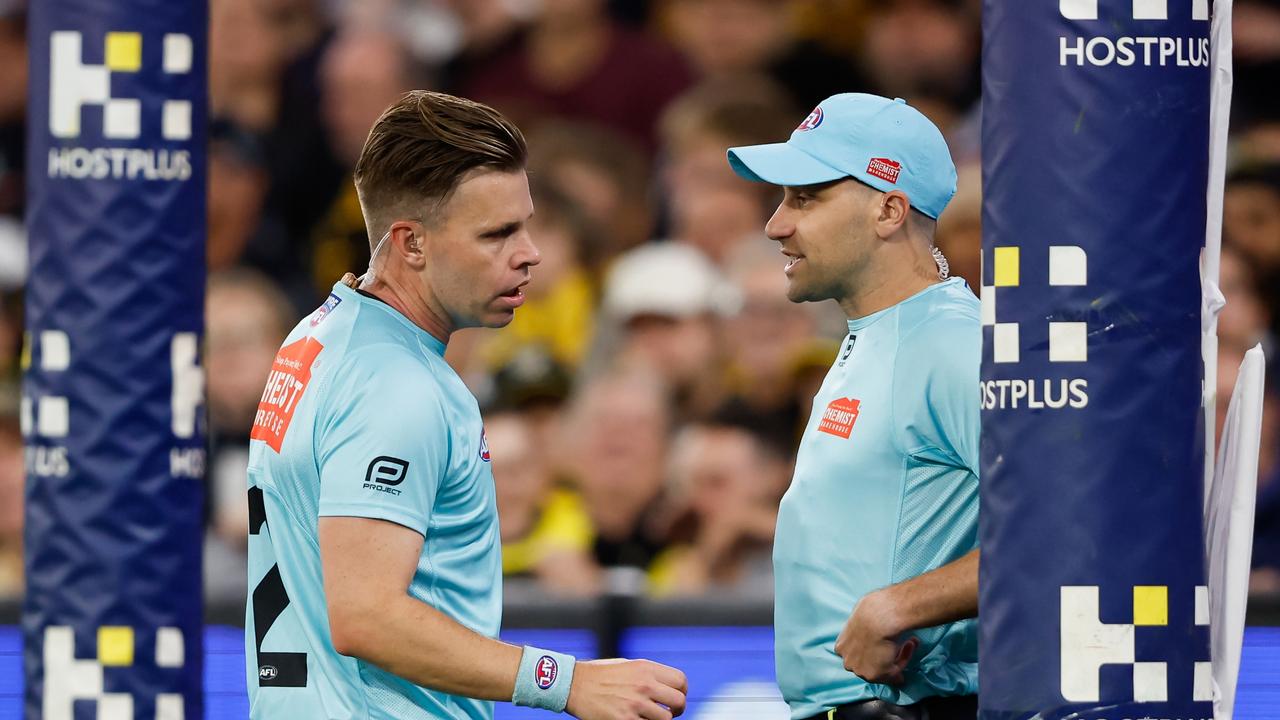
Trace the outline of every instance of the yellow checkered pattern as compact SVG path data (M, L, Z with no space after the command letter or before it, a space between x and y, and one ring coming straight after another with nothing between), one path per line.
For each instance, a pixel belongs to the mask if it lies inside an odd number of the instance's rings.
M994 248L994 287L1015 287L1019 285L1020 269L1020 248L1016 246Z
M123 626L103 626L98 629L98 661L104 666L128 666L133 664L134 648L134 634L131 627Z
M1134 586L1134 618L1133 625L1138 626L1166 626L1168 622L1168 586Z
M139 32L109 32L106 37L105 50L106 65L109 70L117 72L137 72L141 67L141 59L142 37Z

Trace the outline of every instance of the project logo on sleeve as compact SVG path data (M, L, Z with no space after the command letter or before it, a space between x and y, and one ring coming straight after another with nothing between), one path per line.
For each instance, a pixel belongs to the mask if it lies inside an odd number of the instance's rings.
M366 482L375 482L390 485L398 485L402 483L406 475L409 462L401 459L389 456L379 456L372 461L368 467L366 475Z

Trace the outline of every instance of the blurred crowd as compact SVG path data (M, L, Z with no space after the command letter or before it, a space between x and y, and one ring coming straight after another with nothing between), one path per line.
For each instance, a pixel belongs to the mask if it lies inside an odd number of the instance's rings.
M788 303L780 255L762 231L779 194L735 177L724 158L726 147L782 140L818 101L838 91L863 91L906 98L945 131L959 170L959 192L940 220L937 243L972 289L981 287L980 0L270 0L211 0L206 372L209 442L206 571L209 600L235 602L245 593L247 434L272 357L290 326L321 303L338 277L367 266L369 245L350 175L367 133L382 109L409 88L439 89L490 103L513 118L528 135L536 210L533 233L542 255L525 305L509 328L456 333L446 356L481 401L492 451L509 593L578 596L635 586L655 597L700 595L768 599L772 592L770 552L777 504L787 484L809 403L847 329L837 306ZM1245 350L1260 342L1274 355L1280 320L1280 4L1274 0L1236 0L1236 72L1222 270L1220 419ZM0 281L0 595L21 593L22 449L16 414L22 320L26 19L12 1L0 20ZM1267 395L1253 578L1257 592L1280 593L1280 420L1275 392Z

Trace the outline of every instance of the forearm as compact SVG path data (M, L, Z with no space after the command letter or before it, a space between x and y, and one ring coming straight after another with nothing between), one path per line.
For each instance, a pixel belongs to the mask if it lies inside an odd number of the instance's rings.
M358 622L341 652L362 659L416 684L450 694L488 700L510 701L523 649L481 635L461 625L429 605L405 595L378 608L366 621Z
M975 550L946 565L906 581L884 588L887 604L892 610L894 625L902 632L944 624L976 616L978 611L978 583L979 549Z

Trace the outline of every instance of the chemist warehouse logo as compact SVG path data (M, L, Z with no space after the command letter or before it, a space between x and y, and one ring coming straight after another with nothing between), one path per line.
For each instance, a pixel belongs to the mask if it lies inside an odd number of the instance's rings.
M985 380L981 384L982 409L1083 409L1088 403L1088 383L1084 378L1057 377ZM981 318L983 327L992 327L991 341L983 346L991 348L991 357L996 366L1020 363L1023 347L1021 323L997 321L997 301L1003 289L1022 286L1022 268L1020 248L1015 246L994 247L993 284L981 288ZM1048 359L1050 364L1062 364L1064 370L1088 361L1088 323L1080 321L1048 321ZM1087 286L1088 260L1085 250L1077 246L1049 246L1048 286L1053 287Z
M1059 37L1060 66L1076 65L1111 66L1148 66L1209 67L1210 47L1208 37L1175 37L1151 35L1117 37L1085 34ZM1169 21L1171 8L1169 0L1059 0L1059 11L1065 19L1079 22L1072 25L1081 28L1095 26L1108 29L1113 27L1134 28L1132 21ZM1209 0L1189 0L1190 8L1186 7L1188 0L1173 0L1173 12L1190 12L1192 20L1206 22L1210 19ZM1104 17L1100 18L1100 2L1104 8Z
M192 134L192 101L170 97L158 104L123 95L124 78L135 77L166 86L193 84L193 46L191 36L172 32L154 39L162 43L161 68L144 67L144 43L153 41L151 36L125 31L105 33L102 64L86 61L83 33L76 31L56 31L51 34L50 55L49 129L55 141L48 154L48 174L50 178L185 181L193 175L189 150L152 146L160 143L143 140L143 128L158 124L162 140L173 142L190 141ZM80 147L73 141L85 137L102 137L110 147ZM163 72L163 78L144 77L145 72ZM101 127L87 127L90 118L101 123Z

